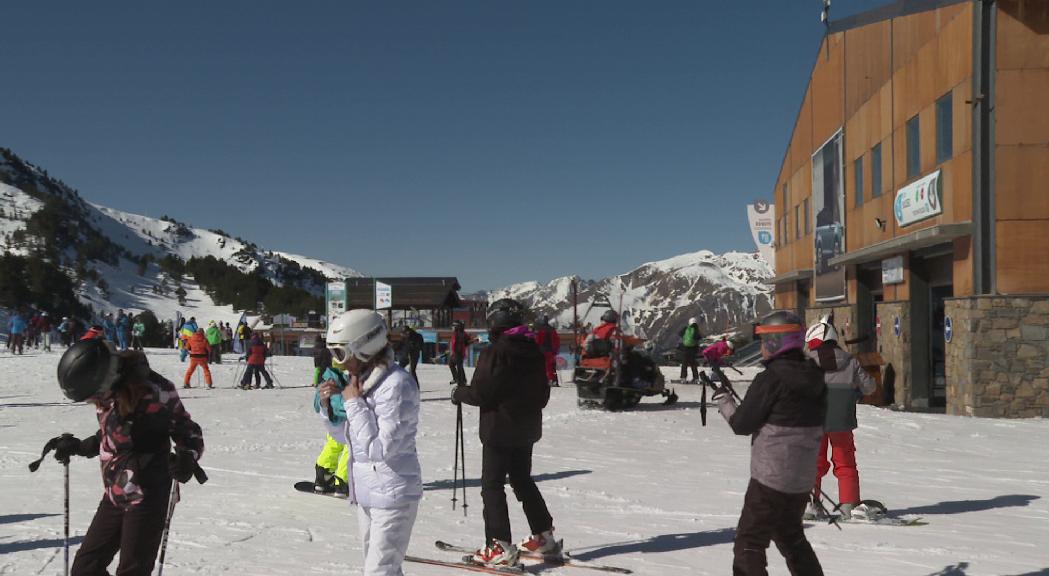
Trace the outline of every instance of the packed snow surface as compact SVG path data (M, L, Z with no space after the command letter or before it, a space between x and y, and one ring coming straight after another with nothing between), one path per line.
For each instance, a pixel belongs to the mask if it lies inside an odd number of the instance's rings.
M748 478L749 438L734 436L720 416L711 411L707 427L700 427L699 387L681 385L679 403L668 408L649 398L636 411L617 413L578 410L573 387L555 388L544 418L544 437L535 450L534 472L568 550L583 559L631 568L639 575L723 575L731 572L732 540ZM994 420L894 412L861 405L856 438L864 497L882 501L899 514L927 519L927 526L905 527L812 524L806 532L828 574L944 576L1049 574L1049 462L1045 457L1049 423L1043 420ZM345 501L294 492L293 482L312 479L314 461L325 439L321 424L312 412L311 359L276 357L274 370L285 389L243 391L231 388L239 366L229 354L225 364L212 367L218 388L183 390L183 402L204 430L207 448L202 462L211 479L206 485L186 484L173 519L165 573L203 575L360 574L360 553L353 507ZM0 352L0 574L60 574L62 570L62 467L49 458L35 474L26 469L48 439L65 431L84 437L98 428L92 407L66 402L53 379L58 353L15 356ZM480 546L483 532L479 487L480 455L475 408L465 407L469 515L451 509L456 408L448 402L447 367L420 365L423 401L418 443L426 488L409 553L452 560L456 556L434 550L435 539ZM76 459L71 463L71 523L74 545L82 539L102 492L97 460ZM150 360L156 370L179 383L186 367L172 351L149 350ZM508 495L515 540L525 536L527 525L513 494ZM406 575L450 575L454 570L406 564ZM769 551L771 575L788 574L781 557L773 547ZM580 569L550 567L543 574L584 574ZM824 486L836 496L833 477Z

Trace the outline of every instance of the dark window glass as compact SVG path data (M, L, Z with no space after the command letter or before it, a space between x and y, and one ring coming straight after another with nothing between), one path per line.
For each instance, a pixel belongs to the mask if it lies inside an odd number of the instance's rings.
M786 214L786 208L788 205L787 193L788 191L787 183L783 183L782 188L782 199L781 204L784 208L784 214Z
M936 102L936 139L937 165L950 159L953 155L953 111L952 94L949 92Z
M863 198L864 194L863 187L863 157L861 156L854 161L854 183L855 207L860 208L863 204Z
M872 198L878 198L882 193L882 168L881 145L880 143L871 148L871 163L872 183L871 194Z
M800 219L799 215L800 209L799 205L795 205L795 209L794 213L795 217L795 238L800 240L801 234Z
M917 115L907 121L906 128L906 140L907 178L910 179L918 176L921 172L920 139L919 117Z

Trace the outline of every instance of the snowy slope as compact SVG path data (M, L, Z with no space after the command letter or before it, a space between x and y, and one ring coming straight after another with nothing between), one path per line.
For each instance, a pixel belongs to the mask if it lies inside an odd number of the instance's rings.
M704 334L720 333L746 323L771 309L771 287L765 283L773 276L770 266L756 253L730 252L720 255L704 250L644 264L627 273L595 281L579 281L580 323L597 325L605 307L593 308L587 313L590 301L598 294L606 296L613 307L619 309L621 297L625 321L631 331L652 339L661 350L671 348L676 344L677 332L691 316L698 319ZM545 284L534 282L521 283L482 294L491 301L506 297L515 298L548 315L564 328L572 323L571 283L574 277L562 277Z
M567 548L581 558L633 569L638 576L722 575L731 573L732 541L749 475L749 438L735 436L715 412L701 428L698 413L699 388L681 385L679 404L666 408L650 398L635 412L613 413L577 410L573 387L554 389L544 416L544 436L535 449L534 473ZM828 575L869 576L1029 576L1049 574L1049 461L1041 456L1049 439L1049 421L1039 419L1006 421L896 412L861 406L856 437L864 498L878 499L907 517L922 516L929 525L908 528L810 525L806 532ZM173 519L165 573L188 575L361 575L360 549L352 506L343 501L296 493L290 485L313 477L313 464L325 435L311 408L312 388L244 392L230 388L238 365L230 361L214 368L218 389L183 391L185 406L205 430L207 485L187 484ZM98 429L93 409L65 401L52 379L58 354L17 357L0 354L0 574L61 574L62 557L62 467L50 459L33 475L26 468L49 438L68 430L82 437ZM479 490L480 456L476 409L464 406L469 514L451 510L456 408L448 402L447 367L420 365L422 401L418 446L426 488L409 552L414 555L451 559L431 546L437 538L480 546L484 531ZM71 524L75 551L102 494L97 460L74 459L71 465ZM275 371L284 386L304 385L313 373L311 359L278 357ZM150 351L150 363L162 374L178 379L185 367L171 351ZM514 538L523 538L527 526L516 499L508 495ZM407 576L449 576L457 571L407 564ZM775 547L769 549L770 575L788 574ZM590 571L551 567L541 572L550 576L590 575ZM823 487L836 495L834 476L828 476Z
M26 242L16 242L12 237L13 232L24 229L28 218L43 206L42 202L26 194L19 189L0 182L0 252L8 251L21 255L27 252Z

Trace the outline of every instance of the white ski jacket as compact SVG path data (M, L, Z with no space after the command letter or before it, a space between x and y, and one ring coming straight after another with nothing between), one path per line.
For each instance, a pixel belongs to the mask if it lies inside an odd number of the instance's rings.
M343 426L334 425L322 414L329 433L338 441L348 444L351 451L349 480L351 501L370 508L398 508L419 500L422 496L421 470L416 449L416 436L419 420L420 399L419 390L411 376L390 359L387 368L376 368L366 375L362 390L362 396L345 402L347 421Z

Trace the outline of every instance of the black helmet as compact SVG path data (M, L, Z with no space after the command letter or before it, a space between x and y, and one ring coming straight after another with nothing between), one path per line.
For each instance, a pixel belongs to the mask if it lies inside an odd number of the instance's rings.
M78 342L66 350L59 362L56 375L63 393L70 399L77 402L83 401L94 396L99 396L109 391L119 378L120 358L114 345L98 338Z
M760 338L762 343L762 351L766 358L771 358L793 349L802 349L804 345L805 326L800 317L789 311L776 311L763 318L760 323L755 326L754 332L755 336Z
M525 323L525 308L517 301L509 298L505 298L496 301L488 307L487 316L487 323L489 330L504 330L519 326Z
M452 328L455 329L463 329L465 328L464 323L460 320L456 320L452 322Z
M610 309L604 312L600 318L601 322L614 323L619 323L619 314L614 310Z

